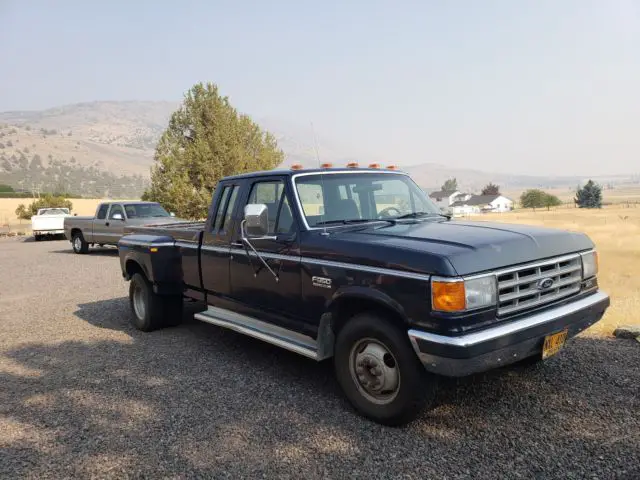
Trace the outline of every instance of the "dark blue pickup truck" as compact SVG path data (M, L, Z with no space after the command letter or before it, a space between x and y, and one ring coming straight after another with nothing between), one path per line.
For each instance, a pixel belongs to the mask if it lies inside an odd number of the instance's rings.
M407 175L393 168L327 168L308 170L298 169L257 172L225 178L217 185L205 223L178 223L131 228L118 244L123 275L130 283L132 322L143 332L179 323L184 297L199 300L206 307L194 316L200 320L241 332L318 361L333 358L337 379L350 403L363 415L389 426L410 422L433 398L438 376L462 376L517 362L538 362L558 352L567 340L600 320L611 301L597 286L598 257L587 235L559 230L484 222L458 221L446 216Z

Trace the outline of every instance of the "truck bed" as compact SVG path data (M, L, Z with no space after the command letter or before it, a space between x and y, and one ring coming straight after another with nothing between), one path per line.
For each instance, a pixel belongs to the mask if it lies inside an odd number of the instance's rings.
M173 238L177 241L188 242L198 242L201 233L205 227L205 222L184 222L176 223L159 224L148 226L137 226L125 227L125 235L130 234L140 234L149 235L168 236Z

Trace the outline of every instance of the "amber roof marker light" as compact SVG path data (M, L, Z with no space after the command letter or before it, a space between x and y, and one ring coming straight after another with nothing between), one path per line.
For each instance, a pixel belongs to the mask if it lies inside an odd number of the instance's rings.
M358 168L359 165L358 162L350 162L345 166L348 168Z
M303 166L301 164L297 163L290 166L291 170L302 170L303 168Z
M370 165L369 163L369 168L374 169L379 169L381 168L379 163L371 163Z

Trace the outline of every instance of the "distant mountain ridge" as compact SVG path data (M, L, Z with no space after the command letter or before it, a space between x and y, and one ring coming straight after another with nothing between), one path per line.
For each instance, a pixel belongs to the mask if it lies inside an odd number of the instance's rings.
M0 113L0 182L7 179L7 164L14 174L9 180L15 182L21 174L16 173L16 166L25 161L31 162L36 155L42 160L45 168L52 162L93 172L100 171L110 174L109 178L136 177L130 184L140 186L138 176L148 179L155 146L166 126L172 112L179 107L180 102L158 101L95 101L62 106L38 111L10 111ZM387 163L354 145L345 145L319 135L316 141L311 125L297 124L274 118L255 118L257 122L274 134L285 154L284 168L298 162L308 167L317 166L320 161L343 165L351 161L358 161L362 166L374 162ZM529 187L573 187L587 179L581 175L559 177L516 175L470 169L462 169L435 163L425 163L403 167L423 188L436 189L448 178L456 177L461 190L477 191L488 182L494 182L507 189L523 189ZM598 181L623 182L635 180L627 176L593 177ZM91 178L85 180L90 184Z

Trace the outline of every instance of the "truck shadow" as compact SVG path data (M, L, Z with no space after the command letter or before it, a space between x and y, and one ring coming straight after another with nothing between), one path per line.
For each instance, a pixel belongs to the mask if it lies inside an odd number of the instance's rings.
M577 471L580 478L597 472L631 470L638 458L640 438L631 426L640 424L636 403L640 372L627 358L638 355L637 342L618 342L581 338L571 343L561 355L534 369L506 368L470 378L443 382L436 406L406 428L386 428L355 415L340 393L329 361L319 363L228 330L192 320L189 316L199 305L188 306L182 326L143 334L129 325L127 297L79 305L75 317L111 332L93 334L94 341L23 345L3 353L0 375L0 401L8 426L4 455L18 477L65 476L126 476L128 471L151 477L176 476L218 477L229 471L236 477L299 477L304 469L306 478L341 477L360 468L386 478L413 471L421 478L441 477L444 459L452 477L475 471L481 463L484 474L494 478L504 476L504 461L492 461L497 455L508 460L510 473L548 478L556 476L558 458L549 451L583 450L594 452L589 462L572 465L570 456L563 456L562 474Z

